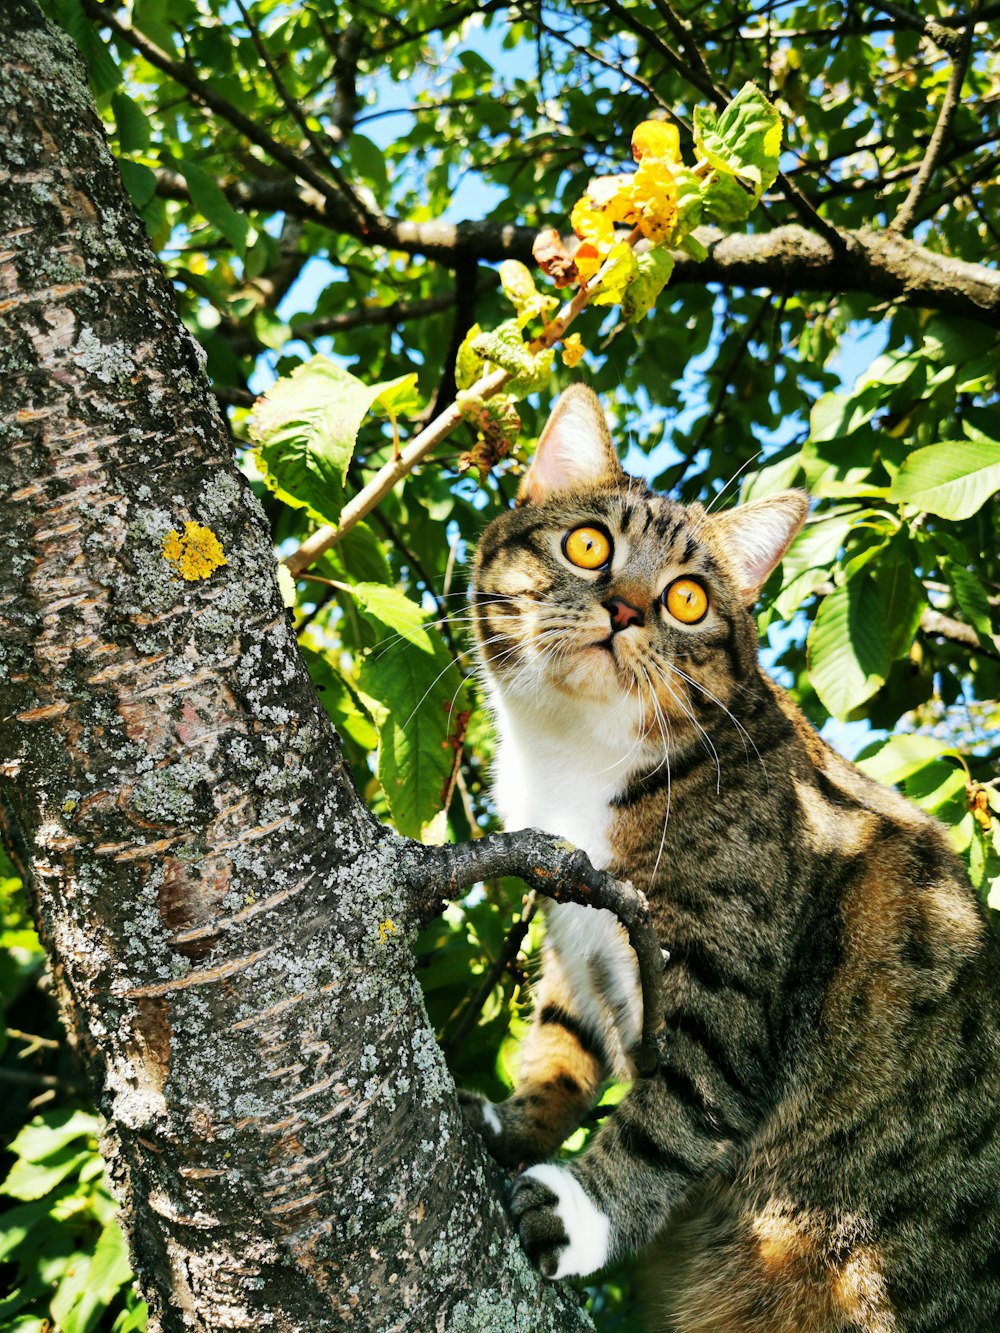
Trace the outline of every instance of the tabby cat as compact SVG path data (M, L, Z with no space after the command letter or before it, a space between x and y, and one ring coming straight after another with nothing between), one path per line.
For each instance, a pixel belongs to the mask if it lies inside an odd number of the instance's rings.
M524 1169L513 1184L512 1207L526 1252L549 1278L589 1274L644 1247L649 1327L703 1333L1000 1329L1000 950L941 827L900 796L872 782L828 747L758 665L752 602L807 516L806 497L791 491L713 515L660 497L622 471L597 399L579 386L563 395L544 432L515 509L492 522L479 545L472 596L478 641L500 730L496 800L509 830L533 825L580 845L594 862L646 891L663 949L666 1034L658 1073L635 1081L581 1156L566 1166L548 1161L591 1106L605 1078L629 1079L642 1013L634 956L615 918L585 907L549 904L543 963L515 1094L499 1105L467 1096L465 1105L499 1162Z

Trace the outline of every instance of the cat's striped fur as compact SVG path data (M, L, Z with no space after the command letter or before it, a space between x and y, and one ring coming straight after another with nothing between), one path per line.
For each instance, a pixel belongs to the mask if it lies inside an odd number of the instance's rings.
M713 516L660 499L621 471L596 399L576 389L564 396L545 433L517 509L494 520L479 545L473 599L479 642L500 727L498 802L509 828L535 825L576 842L595 860L647 892L661 944L671 953L664 977L667 1054L657 1075L636 1081L580 1159L528 1169L514 1183L513 1206L527 1251L551 1277L585 1272L645 1247L650 1327L698 1333L865 1329L976 1333L1000 1328L1000 964L997 943L941 828L905 799L871 781L829 748L757 665L756 631L748 607L805 516L805 501L794 492ZM511 1167L550 1159L587 1110L608 1074L627 1075L641 1012L633 956L615 919L588 909L551 905L548 939L517 1090L505 1104L470 1106L496 1156ZM710 612L698 625L677 624L659 601L664 587L692 573L709 589ZM563 535L587 523L605 530L615 550L608 570L581 570L562 553ZM611 634L616 596L644 619Z

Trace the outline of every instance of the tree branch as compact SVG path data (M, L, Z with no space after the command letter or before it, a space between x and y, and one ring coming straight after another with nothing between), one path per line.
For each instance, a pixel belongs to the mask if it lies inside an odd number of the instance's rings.
M945 26L943 22L913 14L890 0L869 0L870 7L893 18L904 27L930 38L938 47L954 57L959 57L962 44L962 35Z
M913 225L923 196L937 167L956 112L961 100L961 93L971 54L974 19L965 28L958 38L958 49L954 54L949 80L935 127L922 162L905 199L890 224L890 230L904 235Z
M560 903L572 902L612 912L626 929L638 963L643 999L642 1035L634 1057L639 1074L646 1076L654 1072L660 1061L659 1035L664 1026L662 980L666 958L651 922L645 895L605 872L595 870L585 854L564 841L532 829L510 833L490 835L475 842L418 848L409 882L415 914L426 923L452 898L474 882L499 876L517 876L538 893Z
M936 310L995 326L1000 312L1000 275L995 270L942 255L887 232L863 229L838 231L843 250L803 226L792 224L764 233L726 235L716 228L703 227L693 234L709 248L708 258L699 262L677 251L671 285L719 283L725 286L792 288L802 292L840 293L859 292L880 300L897 300L917 308ZM386 216L365 233L339 200L332 210L327 200L289 178L280 181L224 184L225 193L232 203L250 210L283 210L369 242L411 254L420 254L454 268L465 257L491 263L514 257L532 266L532 245L538 232L529 227L485 221L417 223ZM190 198L185 182L175 173L159 172L158 192L168 197Z

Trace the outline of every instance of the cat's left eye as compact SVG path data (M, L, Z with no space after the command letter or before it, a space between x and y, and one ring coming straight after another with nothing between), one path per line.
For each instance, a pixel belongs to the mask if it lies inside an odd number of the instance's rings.
M688 577L682 577L675 580L665 589L661 599L664 606L675 619L685 624L695 624L701 621L707 613L709 604L707 590L698 580Z
M562 549L565 556L575 566L589 570L601 569L609 563L612 549L611 540L606 533L597 528L589 526L582 526L567 533L563 538Z

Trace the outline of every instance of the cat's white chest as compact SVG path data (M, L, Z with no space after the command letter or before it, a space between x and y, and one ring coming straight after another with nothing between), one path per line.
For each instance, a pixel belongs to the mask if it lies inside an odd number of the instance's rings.
M630 720L579 704L541 713L534 709L517 712L502 700L496 705L501 737L497 761L496 800L508 831L532 826L566 839L586 852L595 868L608 868L612 854L613 799L625 787L639 749ZM573 1011L602 1034L613 1071L620 1078L631 1077L629 1054L639 1034L641 999L635 958L620 924L611 913L574 904L549 904L546 909L548 941L558 954L561 969L573 998Z
M612 800L625 786L636 742L627 733L607 735L598 718L590 718L586 707L551 709L545 714L500 702L497 709L501 739L497 759L494 795L507 831L531 827L565 838L586 852L596 868L607 868L611 857Z

